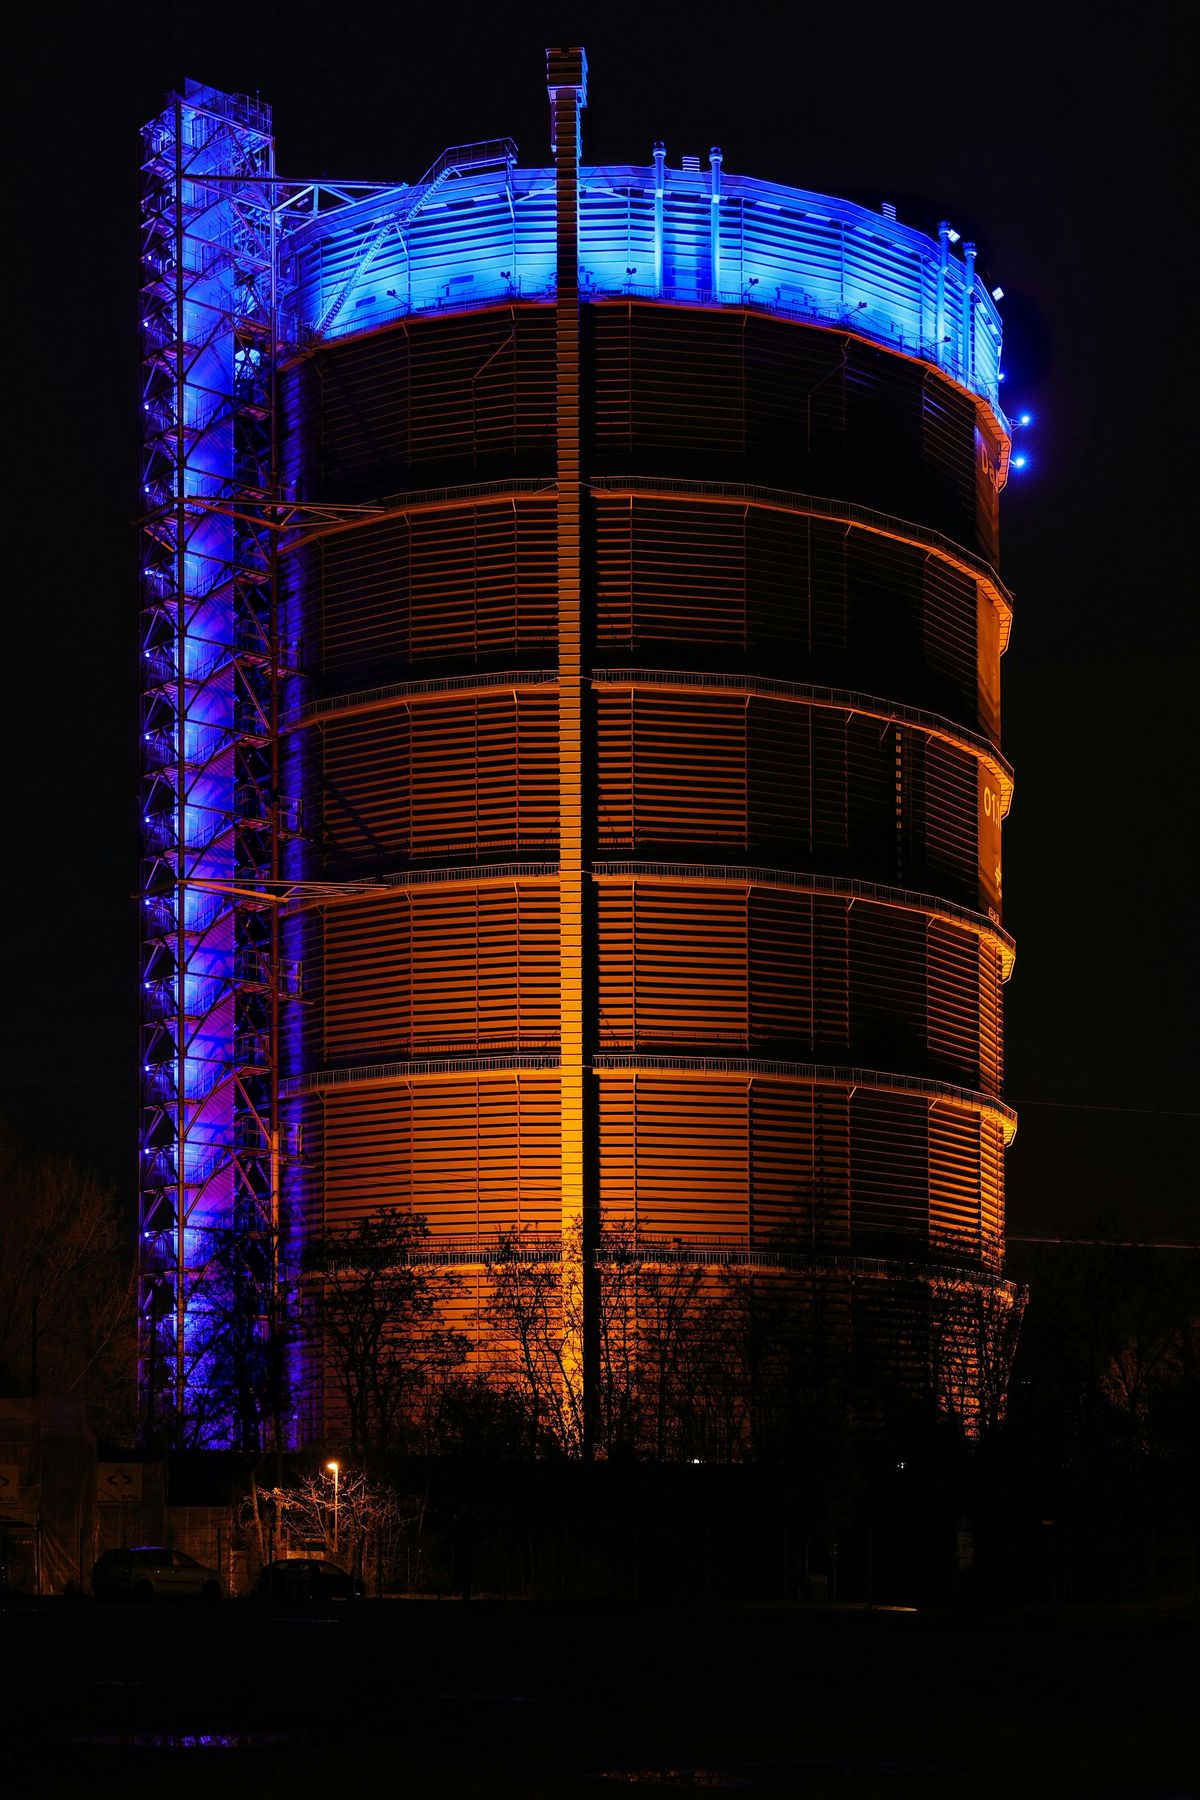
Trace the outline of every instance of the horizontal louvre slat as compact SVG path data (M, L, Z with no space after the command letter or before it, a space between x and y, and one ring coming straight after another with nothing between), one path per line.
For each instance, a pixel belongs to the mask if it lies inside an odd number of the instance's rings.
M329 868L344 863L386 863L434 855L491 856L551 846L557 841L557 719L553 695L500 692L475 699L454 699L324 724L321 778L312 799Z
M541 1077L534 1080L467 1081L370 1089L329 1096L324 1131L325 1220L329 1228L340 1229L384 1205L424 1213L434 1242L440 1236L467 1237L525 1228L558 1232L559 1224L560 1155L558 1081Z
M734 462L801 491L834 494L931 525L966 545L994 548L994 499L976 486L974 402L916 364L874 348L851 337L735 312L697 311L633 302L594 308L584 318L594 342L595 397L593 465L604 469L635 458L676 473L718 471L723 477Z

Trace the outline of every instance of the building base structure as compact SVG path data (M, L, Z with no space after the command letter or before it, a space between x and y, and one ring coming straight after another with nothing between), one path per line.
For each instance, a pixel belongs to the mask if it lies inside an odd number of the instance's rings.
M335 1384L304 1331L303 1251L382 1209L423 1215L423 1259L457 1274L451 1313L487 1365L489 1300L501 1262L559 1270L555 1332L579 1450L602 1449L615 1268L645 1272L623 1289L634 1341L652 1361L648 1297L693 1271L693 1311L724 1293L788 1296L776 1341L838 1343L910 1395L929 1390L969 1419L979 1413L1017 1296L1003 1277L1003 1155L1016 1123L1002 1096L1002 990L1014 953L1001 922L1000 829L1013 779L999 748L999 669L1012 603L994 568L1010 431L999 404L1000 319L966 252L849 203L725 173L722 156L597 169L580 164L586 57L549 51L553 165L523 169L510 142L454 146L412 187L277 179L266 111L192 85L148 131L147 440L147 930L142 1292L143 1409L210 1437L323 1441L340 1429Z

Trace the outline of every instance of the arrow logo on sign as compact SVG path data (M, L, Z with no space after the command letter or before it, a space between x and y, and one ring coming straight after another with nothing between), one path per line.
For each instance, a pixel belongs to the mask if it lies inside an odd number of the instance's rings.
M120 1468L110 1473L107 1478L107 1485L114 1488L121 1487L129 1487L133 1485L133 1480L127 1470Z

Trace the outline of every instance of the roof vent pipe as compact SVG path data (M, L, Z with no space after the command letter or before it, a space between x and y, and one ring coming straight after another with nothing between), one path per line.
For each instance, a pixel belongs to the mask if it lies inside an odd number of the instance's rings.
M654 168L654 283L656 291L661 295L663 288L664 254L664 206L666 149L664 144L660 141L655 143L653 150Z
M964 272L964 289L962 318L963 336L961 361L962 379L969 385L974 379L974 325L976 301L975 290L975 272L976 246L969 242L963 244Z
M936 276L935 319L936 357L939 364L944 365L947 359L945 346L947 338L945 297L946 293L946 278L949 261L950 224L943 219L938 226L939 246L939 256Z
M722 154L719 147L710 148L710 212L711 216L710 239L710 285L714 299L719 297L721 284L721 238L720 215Z

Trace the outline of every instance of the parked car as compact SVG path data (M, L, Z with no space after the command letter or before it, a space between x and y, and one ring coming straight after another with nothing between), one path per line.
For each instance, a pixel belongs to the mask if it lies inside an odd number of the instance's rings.
M364 1597L365 1589L353 1576L332 1562L314 1557L294 1557L271 1562L260 1571L257 1593L261 1599L283 1604L358 1599Z
M104 1552L93 1566L92 1591L98 1599L127 1598L145 1600L155 1597L193 1597L212 1602L222 1599L226 1586L217 1571L201 1564L184 1552L165 1546L139 1546L126 1549L115 1549Z

